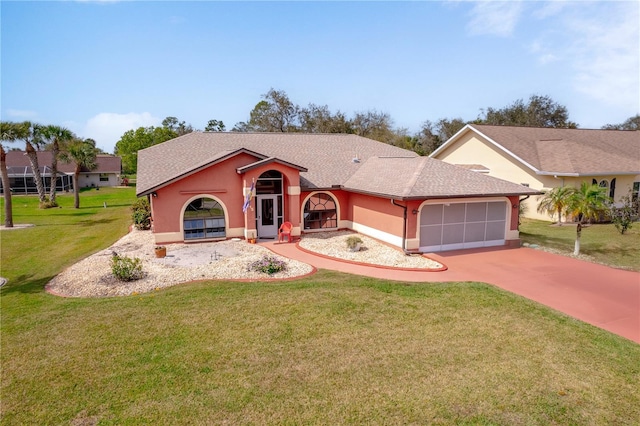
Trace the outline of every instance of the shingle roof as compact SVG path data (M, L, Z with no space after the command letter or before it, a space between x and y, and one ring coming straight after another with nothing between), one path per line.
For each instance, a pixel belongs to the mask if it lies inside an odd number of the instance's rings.
M89 171L83 168L82 173L121 173L121 157L111 155L101 154L96 156L96 162L98 166L95 170ZM8 167L29 167L30 171L31 164L25 151L20 151L13 150L7 152L6 161ZM38 165L42 167L46 166L51 167L53 157L50 151L37 151ZM63 161L59 160L57 166L59 172L66 173L74 173L75 169L75 163L71 162L67 163Z
M470 170L427 157L402 158L378 157L371 157L362 166L344 185L345 189L401 199L415 199L476 196L537 194L540 192L514 183L480 174Z
M538 193L525 187L483 175L433 159L418 156L413 152L369 139L353 135L335 134L193 132L138 152L137 194L143 195L203 168L241 152L248 152L260 160L285 162L300 168L301 186L306 189L330 188L337 185L351 190L400 198L449 197L475 195L508 195Z
M550 174L571 175L610 174L640 174L640 131L599 130L587 129L564 129L500 126L479 125L468 125L532 167L536 172Z
M271 157L308 169L300 173L302 188L330 188L334 185L342 185L371 155L392 156L396 155L416 157L416 153L355 135L339 134L264 133L220 132L193 132L142 150L138 152L137 193L142 195L196 170L218 161L223 157L241 149L248 150L262 160ZM361 163L352 161L357 157Z

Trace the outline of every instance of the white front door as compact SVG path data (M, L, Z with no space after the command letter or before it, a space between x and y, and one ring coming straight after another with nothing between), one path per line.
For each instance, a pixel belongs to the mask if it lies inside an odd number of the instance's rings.
M278 224L277 220L278 216L277 195L256 195L257 207L257 229L259 238L273 238L277 237L278 231Z

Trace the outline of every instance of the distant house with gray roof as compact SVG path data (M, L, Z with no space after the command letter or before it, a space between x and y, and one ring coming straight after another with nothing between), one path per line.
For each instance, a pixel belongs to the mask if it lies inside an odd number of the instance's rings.
M193 132L142 150L138 152L137 196L149 196L152 209L153 231L156 243L203 241L231 238L275 238L283 222L293 223L293 235L329 230L352 229L412 252L421 252L511 244L518 244L518 206L520 197L537 194L535 190L426 157L421 157L411 151L354 135L334 134L208 132Z
M606 189L607 193L614 202L619 202L621 198L631 192L635 198L640 190L640 131L538 128L468 124L429 156L429 157L479 171L485 174L542 191L563 186L578 187L584 182L598 185ZM526 201L525 216L538 219L550 219L546 215L537 213L538 197L533 197Z

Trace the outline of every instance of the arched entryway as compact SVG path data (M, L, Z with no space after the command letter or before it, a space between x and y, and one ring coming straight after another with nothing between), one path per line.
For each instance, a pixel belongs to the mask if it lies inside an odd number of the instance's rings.
M284 219L283 174L275 170L270 170L261 174L256 183L256 227L259 238L277 238L278 230Z
M206 197L200 197L189 202L185 208L183 217L184 241L203 239L214 239L226 237L226 225L224 209L220 202L212 198Z

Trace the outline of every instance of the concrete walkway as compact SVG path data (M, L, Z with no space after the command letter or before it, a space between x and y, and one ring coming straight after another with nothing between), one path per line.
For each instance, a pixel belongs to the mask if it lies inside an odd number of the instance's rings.
M400 281L419 282L474 281L490 283L511 292L543 304L571 316L634 341L640 344L640 273L620 270L576 259L529 248L519 248L515 249L501 248L455 251L428 255L447 266L448 270L439 272L417 271L404 271L387 268L354 264L325 258L301 251L295 244L267 242L262 244L280 255L310 264L315 267L371 277Z

